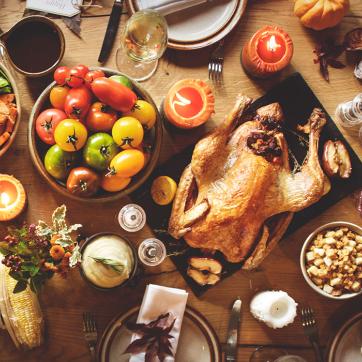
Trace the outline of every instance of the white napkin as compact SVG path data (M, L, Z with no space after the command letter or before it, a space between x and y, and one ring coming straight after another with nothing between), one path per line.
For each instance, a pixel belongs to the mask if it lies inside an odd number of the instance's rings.
M169 14L177 12L200 4L205 3L210 0L138 0L138 4L139 10L150 9L157 11L161 14L165 16Z
M148 323L154 320L162 314L171 313L176 319L174 326L170 333L174 338L170 340L174 355L176 354L177 346L180 334L184 312L186 307L188 293L184 290L173 288L165 287L157 285L149 284L146 288L145 294L143 300L137 320L137 323ZM132 355L129 361L132 362L144 362L145 353L141 353L136 355ZM175 357L169 356L164 360L167 362L173 362ZM139 338L134 335L131 340Z

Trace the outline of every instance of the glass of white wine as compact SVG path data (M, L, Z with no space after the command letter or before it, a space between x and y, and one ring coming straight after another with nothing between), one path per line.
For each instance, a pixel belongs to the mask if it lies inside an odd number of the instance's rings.
M167 23L164 17L157 12L150 10L145 10L134 13L128 20L122 33L121 44L117 51L116 58L116 63L119 71L126 74L137 81L143 81L148 79L153 75L157 68L158 60L163 54L167 47L168 36Z

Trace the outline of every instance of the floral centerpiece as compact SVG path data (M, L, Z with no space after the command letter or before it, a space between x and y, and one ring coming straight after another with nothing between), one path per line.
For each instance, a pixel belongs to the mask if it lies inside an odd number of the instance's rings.
M4 255L2 263L10 268L9 275L13 278L17 280L14 290L15 293L25 290L28 284L34 292L38 292L45 281L57 273L65 277L70 269L76 267L81 260L81 256L78 243L74 241L72 236L73 232L79 229L83 225L77 224L68 226L65 220L66 214L66 206L62 205L53 212L52 219L52 226L43 221L39 221L37 225L33 224L29 225L24 224L21 228L13 227L8 227L8 234L0 244L0 253Z

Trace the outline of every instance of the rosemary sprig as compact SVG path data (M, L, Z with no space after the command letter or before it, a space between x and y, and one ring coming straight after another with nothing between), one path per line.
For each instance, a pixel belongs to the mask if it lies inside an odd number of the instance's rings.
M125 268L124 264L121 263L113 259L107 258L99 258L90 256L90 258L91 258L97 262L102 264L105 266L110 268L116 272L120 274L123 274Z

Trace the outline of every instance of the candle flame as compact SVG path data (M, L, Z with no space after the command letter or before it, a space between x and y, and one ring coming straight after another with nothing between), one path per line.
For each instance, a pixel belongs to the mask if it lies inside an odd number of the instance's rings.
M10 196L5 192L4 192L0 194L0 202L7 207L10 203Z
M270 39L267 42L267 49L272 52L274 52L279 48L282 46L276 42L276 38L273 34Z

